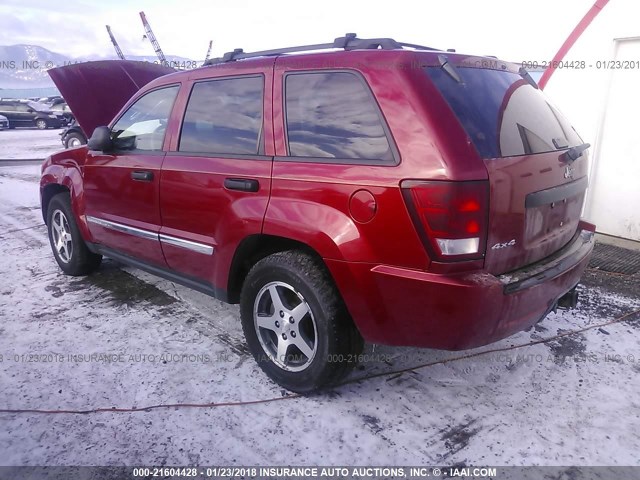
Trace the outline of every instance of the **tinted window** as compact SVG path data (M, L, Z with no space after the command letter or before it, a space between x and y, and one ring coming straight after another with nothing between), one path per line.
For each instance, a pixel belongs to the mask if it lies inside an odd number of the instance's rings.
M5 105L0 105L0 110L7 112L12 112L16 110L14 106L13 105L3 104Z
M238 78L208 81L195 84L192 91L186 111L182 128L179 150L185 152L228 154L260 154L263 96L263 77Z
M460 122L473 142L479 154L484 158L494 158L547 152L581 144L581 139L569 123L548 101L541 91L531 86L519 75L511 72L476 68L460 67L456 69L462 80L462 84L456 81L440 67L427 67L427 72L455 113Z
M287 75L285 88L287 129L290 155L304 157L322 157L342 159L360 159L384 161L393 161L393 155L381 121L377 106L367 88L356 75L344 72L295 74Z
M139 99L132 105L116 123L112 129L114 145L116 150L134 150L153 151L162 150L163 142L169 116L179 88L178 85L150 92Z

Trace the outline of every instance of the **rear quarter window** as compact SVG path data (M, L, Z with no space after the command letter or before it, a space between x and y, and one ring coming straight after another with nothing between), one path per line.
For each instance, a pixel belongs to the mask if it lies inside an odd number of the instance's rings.
M289 155L293 157L306 157L320 161L324 159L334 159L339 162L377 163L395 163L394 154L379 108L363 79L351 72L312 72L287 74L285 78L285 101L286 121Z

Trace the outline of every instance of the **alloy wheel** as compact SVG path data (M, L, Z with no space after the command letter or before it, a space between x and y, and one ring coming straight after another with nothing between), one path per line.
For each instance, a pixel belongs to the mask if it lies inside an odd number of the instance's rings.
M61 210L55 210L52 216L52 226L51 224L54 247L56 250L58 256L62 262L67 263L71 260L73 253L73 244L70 226L66 216Z
M296 291L291 285L283 282L270 282L261 288L256 297L253 314L256 333L261 346L271 361L286 371L296 372L304 370L312 363L318 349L318 339L316 323L310 307L300 292Z

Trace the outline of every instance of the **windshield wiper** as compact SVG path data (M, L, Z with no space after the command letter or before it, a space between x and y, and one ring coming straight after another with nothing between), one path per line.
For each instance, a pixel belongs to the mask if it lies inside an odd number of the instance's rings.
M568 164L572 163L583 155L584 151L588 149L591 145L588 143L584 143L584 144L576 146L570 148L564 153L560 157L560 159Z

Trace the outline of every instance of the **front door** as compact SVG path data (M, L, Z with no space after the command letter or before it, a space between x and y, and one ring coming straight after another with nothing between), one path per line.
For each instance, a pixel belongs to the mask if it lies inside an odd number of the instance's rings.
M85 210L89 227L95 241L119 252L159 266L166 266L158 238L161 222L159 208L159 194L160 172L165 153L164 147L166 126L180 86L174 85L157 89L143 95L129 107L112 128L113 149L109 152L89 152L84 171Z

